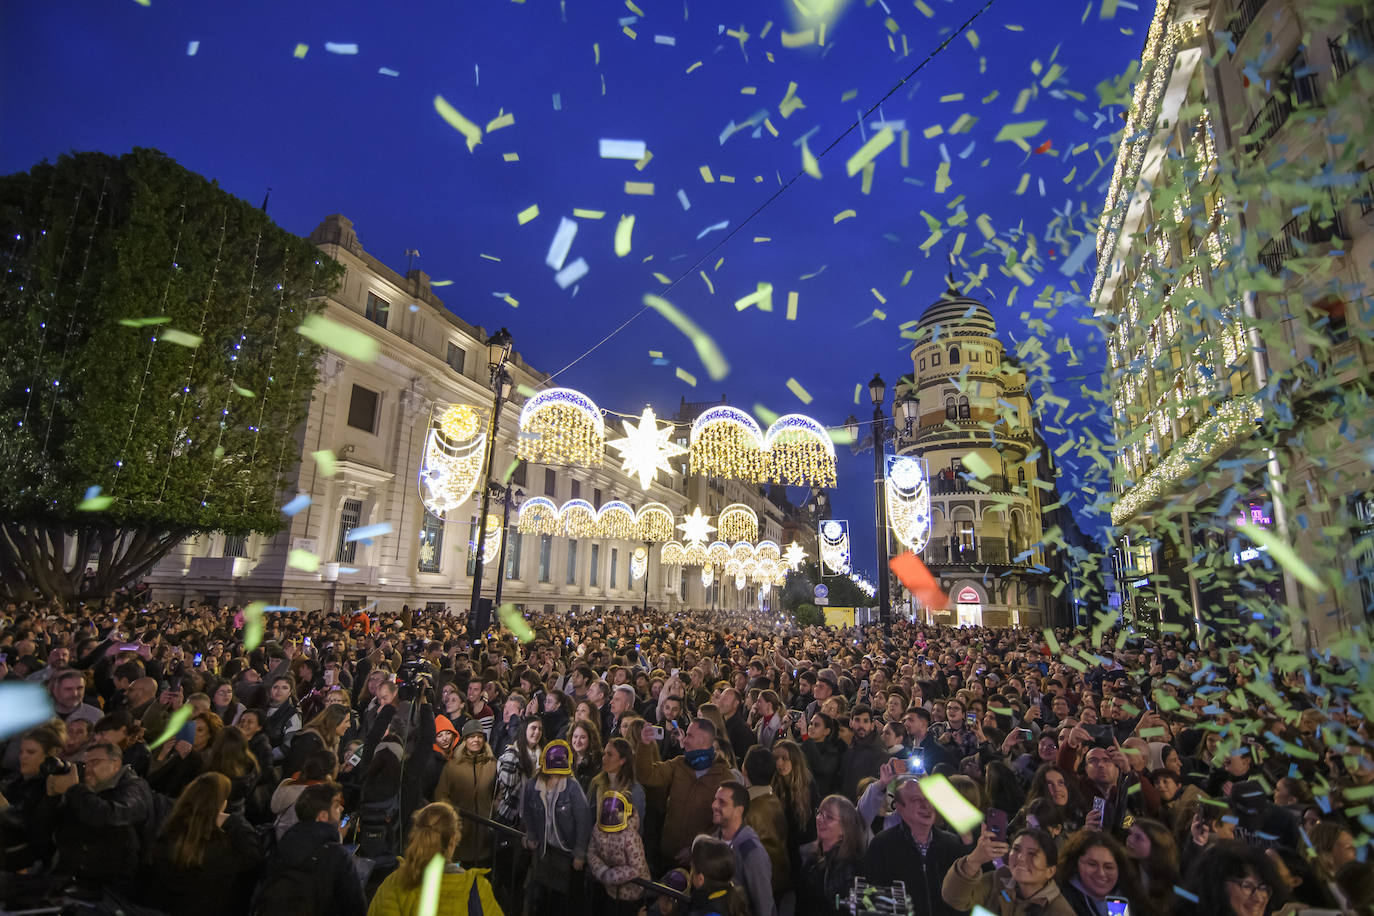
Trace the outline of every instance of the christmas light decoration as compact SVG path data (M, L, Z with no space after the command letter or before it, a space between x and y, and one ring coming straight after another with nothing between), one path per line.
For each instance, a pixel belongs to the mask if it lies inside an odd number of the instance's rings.
M794 570L799 568L806 558L806 553L802 547L794 540L789 545L784 554L784 559L788 567Z
M920 553L928 542L931 529L931 499L925 460L908 455L887 456L887 471L884 489L888 521L898 541L914 553Z
M480 417L475 408L462 404L451 406L440 414L427 434L418 479L421 501L431 514L441 519L469 499L481 478L483 467L486 436L482 430Z
M591 538L599 536L596 510L589 501L579 499L571 499L563 504L559 512L559 520L565 535L571 538Z
M735 586L738 591L743 591L746 584L746 578L744 573L741 571L736 573L734 578Z
M828 519L820 524L818 531L823 574L840 575L850 573L850 544L847 520Z
M714 567L709 564L702 567L701 576L701 583L703 587L710 588L714 581Z
M731 541L752 541L758 537L759 531L758 517L753 509L743 504L735 503L727 506L722 510L718 519L719 532L724 539Z
M495 561L499 553L502 539L502 522L501 517L494 514L487 514L485 521L485 540L483 546L483 564L488 565Z
M648 559L648 554L647 549L641 546L635 548L632 554L630 567L631 571L632 580L637 581L645 576L647 571Z
M833 443L824 427L812 418L799 414L786 414L771 424L763 441L765 457L764 472L768 480L791 485L804 486L815 485L826 488L836 486L836 457Z
M572 389L555 388L540 392L526 402L521 412L519 423L520 434L517 438L517 455L526 461L560 465L600 466L605 451L605 429L600 410L589 398Z
M683 565L694 566L710 566L705 545L699 542L690 542L684 546Z
M677 526L678 530L682 531L686 542L691 543L699 543L704 547L710 533L716 530L709 522L710 517L703 514L699 506L694 508L692 514L684 517L683 522Z
M754 554L753 549L753 545L747 542L741 542L735 544L731 549L731 557L735 562L740 563L753 558Z
M636 525L636 516L630 506L620 500L614 500L604 504L596 515L597 537L617 540L630 540L634 538Z
M541 535L554 535L560 533L559 507L546 497L538 496L526 499L520 506L517 521L517 528L522 534Z
M669 463L671 459L685 454L687 450L670 439L675 429L671 423L659 428L653 409L645 406L638 424L628 420L621 421L627 437L609 441L609 446L619 452L622 460L622 468L626 474L638 476L642 489L648 490L659 469L670 475L673 469Z
M691 473L757 482L763 479L763 435L757 423L747 413L732 407L722 405L703 411L693 424L690 434L689 466Z
M670 540L663 544L660 555L660 561L662 565L682 565L684 557L684 549L682 544L674 540Z
M776 543L770 540L764 540L755 545L754 550L754 554L757 559L763 560L767 560L775 562L781 560L781 549Z
M650 502L641 507L636 514L635 539L656 542L664 542L672 539L674 526L672 511L662 503Z
M730 558L730 548L724 541L716 541L707 546L707 554L709 562L713 565L723 565L727 563Z

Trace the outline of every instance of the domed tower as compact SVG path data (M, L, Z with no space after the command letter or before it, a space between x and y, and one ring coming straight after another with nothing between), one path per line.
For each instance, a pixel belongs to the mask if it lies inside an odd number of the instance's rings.
M960 625L1043 625L1049 600L1040 549L1031 547L1042 540L1041 491L1035 484L1038 448L1025 374L1003 348L992 313L980 302L949 289L918 319L912 351L913 375L903 379L898 391L906 424L897 451L925 459L930 477L932 524L930 539L921 556L950 598L950 608L930 614L930 622Z

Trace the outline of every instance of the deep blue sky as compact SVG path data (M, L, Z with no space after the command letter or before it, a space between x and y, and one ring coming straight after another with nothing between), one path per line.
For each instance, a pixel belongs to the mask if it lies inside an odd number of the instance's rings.
M362 3L246 0L229 4L33 1L6 4L0 24L0 173L19 171L68 151L155 147L256 204L271 186L270 214L285 228L304 236L329 212L351 217L367 250L402 271L410 247L456 313L488 328L506 325L529 362L551 373L566 366L640 308L643 293L663 291L653 271L677 278L730 231L699 232L723 220L735 229L802 166L795 140L815 127L808 146L818 155L983 4L927 0L932 18L906 0L888 0L898 54L889 50L884 4L853 0L829 28L826 48L784 49L778 36L793 29L791 2L637 1L645 16L621 31L632 10L609 0ZM845 161L863 142L856 130L821 160L822 181L804 176L702 264L715 287L713 295L695 271L665 295L713 335L733 365L729 377L712 382L682 335L650 311L558 378L612 411L673 413L681 396L808 413L830 426L872 409L853 405L854 386L880 371L890 383L911 368L899 330L942 291L946 241L924 254L917 248L929 235L921 209L943 219L957 196L970 214L965 269L987 262L991 276L978 295L995 311L1003 335L1026 336L1021 314L1046 282L1065 289L1062 245L1008 308L1015 282L1000 274L1001 252L983 252L971 218L987 211L999 232L1043 233L1057 211L1096 219L1111 166L1113 117L1100 118L1095 86L1138 58L1150 12L1123 1L1105 21L1088 0L997 0L973 25L978 44L961 35L882 105L882 116L911 130L909 167L902 169L896 143L879 157L870 195L845 174ZM842 449L835 515L852 519L858 565L873 569L871 457ZM574 295L559 289L543 260L559 219L577 207L607 211L601 222L583 220L569 260L584 256L591 268ZM1062 311L1053 325L1073 340L1086 365L1056 368L1055 391L1067 397L1100 385L1101 354L1079 308ZM487 135L474 154L433 109L436 93L482 127L504 109L516 123ZM600 137L645 141L654 157L645 169L597 156ZM1031 146L1050 140L1052 152L1031 154L994 138L1004 123L1047 120ZM773 313L733 307L762 280L775 284ZM616 258L612 238L620 213L636 214L632 254ZM745 129L720 144L722 130L765 109L780 136ZM784 120L777 109L791 80L806 106ZM952 163L948 190L935 191L942 142ZM947 129L964 112L980 119L970 133L950 137ZM626 195L626 180L654 182L654 197ZM1032 65L1044 76L1052 55L1064 74L1044 88ZM785 321L787 291L800 293L797 321ZM357 55L329 54L325 42L357 43ZM793 377L815 398L806 406L786 387ZM533 203L542 215L522 227L515 216ZM736 183L703 182L700 165ZM694 389L675 376L678 365L698 377ZM850 207L859 215L835 225L833 216ZM1018 92L1038 87L1017 114ZM669 365L653 365L648 351L661 350ZM513 295L515 309L492 293ZM947 133L922 136L935 123Z

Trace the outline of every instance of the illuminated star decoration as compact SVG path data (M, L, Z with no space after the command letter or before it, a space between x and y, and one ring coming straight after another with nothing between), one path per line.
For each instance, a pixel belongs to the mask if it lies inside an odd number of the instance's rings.
M792 541L789 545L784 554L784 559L788 567L795 570L800 566L807 556L804 550L796 541Z
M660 428L652 408L645 407L638 424L628 420L622 421L627 435L623 438L607 443L621 455L623 470L628 474L638 476L642 489L647 490L654 479L658 470L671 473L670 459L686 454L686 449L670 440L674 427L670 424Z
M676 527L683 532L684 540L690 543L696 543L704 546L710 534L716 529L709 524L710 517L702 514L700 506L694 508L692 514L684 517L683 522Z

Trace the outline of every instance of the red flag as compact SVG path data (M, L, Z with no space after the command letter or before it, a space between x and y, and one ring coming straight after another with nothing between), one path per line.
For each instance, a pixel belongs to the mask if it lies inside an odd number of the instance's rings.
M939 586L934 576L920 559L913 552L908 551L891 559L889 563L890 569L894 572L905 587L928 609L939 610L948 609L949 599Z

